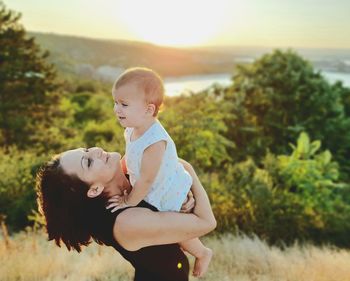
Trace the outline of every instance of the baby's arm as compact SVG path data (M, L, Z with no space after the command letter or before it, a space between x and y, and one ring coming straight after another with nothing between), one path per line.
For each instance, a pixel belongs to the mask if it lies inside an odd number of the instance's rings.
M132 190L129 194L124 196L124 203L129 206L136 206L139 202L143 200L148 193L151 186L155 179L160 168L163 157L166 147L166 141L160 141L151 145L144 151L141 163L140 177L135 183Z

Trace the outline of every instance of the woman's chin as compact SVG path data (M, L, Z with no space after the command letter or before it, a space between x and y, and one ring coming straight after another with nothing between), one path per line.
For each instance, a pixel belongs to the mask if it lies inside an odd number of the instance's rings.
M109 152L109 157L108 162L113 165L117 165L120 161L121 160L121 156L120 153L116 152Z

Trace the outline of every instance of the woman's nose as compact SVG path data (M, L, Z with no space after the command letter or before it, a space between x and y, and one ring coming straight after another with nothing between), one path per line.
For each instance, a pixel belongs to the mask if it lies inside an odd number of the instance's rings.
M103 149L99 147L93 147L89 149L89 152L94 155L98 157L100 157L102 155L103 151Z

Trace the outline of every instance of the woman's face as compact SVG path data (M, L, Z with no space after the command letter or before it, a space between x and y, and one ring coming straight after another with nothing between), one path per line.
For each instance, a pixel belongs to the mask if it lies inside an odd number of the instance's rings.
M61 166L66 173L71 175L75 174L83 181L91 185L101 185L105 186L112 181L116 174L118 166L120 170L120 162L121 156L118 152L113 152L107 153L102 149L98 147L87 148L80 148L72 150L67 151L62 154L60 162Z

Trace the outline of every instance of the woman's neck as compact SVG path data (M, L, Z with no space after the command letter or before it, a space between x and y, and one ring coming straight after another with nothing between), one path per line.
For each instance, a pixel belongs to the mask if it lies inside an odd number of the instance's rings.
M120 169L117 169L116 175L113 178L105 187L105 192L108 198L116 195L122 195L124 192L124 190L127 190L128 192L129 193L131 189L131 186L128 180L125 175L122 171L120 167Z

